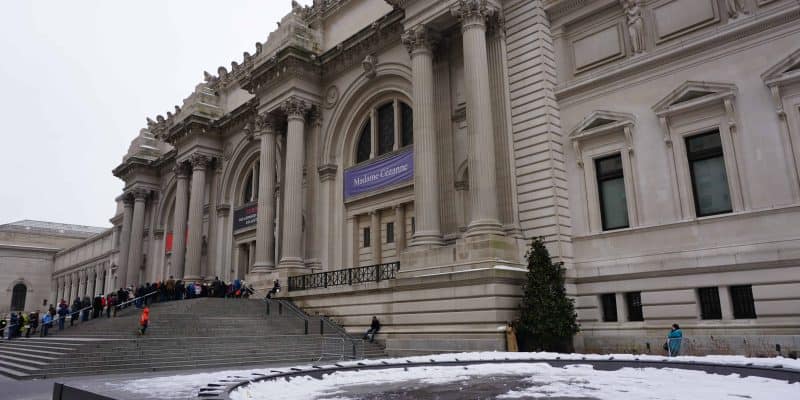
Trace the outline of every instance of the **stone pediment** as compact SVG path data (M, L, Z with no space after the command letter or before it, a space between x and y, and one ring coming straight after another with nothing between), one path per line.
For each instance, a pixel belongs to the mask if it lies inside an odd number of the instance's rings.
M693 107L709 104L718 101L735 96L737 90L735 84L726 83L691 81L687 81L675 89L653 107L657 115L664 116Z
M772 86L791 83L800 82L800 49L797 49L778 63L766 71L761 75L762 79L768 86Z
M635 123L635 117L631 114L611 111L599 110L591 113L581 121L575 129L569 134L569 138L573 140L579 140L611 132L617 130L623 130L624 127L634 125Z

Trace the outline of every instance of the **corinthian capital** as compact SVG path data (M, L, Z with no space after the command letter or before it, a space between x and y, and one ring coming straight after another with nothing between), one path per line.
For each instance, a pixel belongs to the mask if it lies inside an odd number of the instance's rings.
M296 96L292 96L284 101L282 105L282 110L286 113L289 118L305 118L306 113L310 108L309 104L304 100Z
M210 158L204 154L198 153L194 153L189 157L189 161L192 166L193 170L202 170L207 168L210 162Z
M173 168L174 173L178 179L184 179L189 177L190 171L187 167L185 163L176 163L176 164Z
M487 0L458 0L457 4L451 9L451 14L459 19L462 25L462 30L478 27L485 27L487 19L488 18L495 14L495 9L491 6L487 4Z
M419 25L404 32L401 38L402 42L410 54L412 54L417 51L433 51L438 42L439 36L432 30L422 25Z
M264 113L256 116L254 121L255 131L255 135L260 135L266 133L274 133L276 123L275 118L272 114L268 113Z
M136 201L142 201L146 200L147 196L149 195L149 191L145 189L132 189L131 194L135 200Z

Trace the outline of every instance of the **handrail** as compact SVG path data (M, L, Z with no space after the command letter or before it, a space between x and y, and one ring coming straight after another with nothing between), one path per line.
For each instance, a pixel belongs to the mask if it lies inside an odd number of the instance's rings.
M335 270L302 275L292 276L288 278L288 291L304 290L316 288L323 288L369 282L378 282L396 278L397 273L400 269L400 262L392 262L365 266Z

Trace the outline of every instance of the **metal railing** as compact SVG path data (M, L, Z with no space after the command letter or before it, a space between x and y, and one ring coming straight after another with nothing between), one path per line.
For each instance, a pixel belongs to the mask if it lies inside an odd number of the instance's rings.
M383 280L395 279L400 267L400 262L393 262L353 268L343 269L289 277L288 284L288 290L293 291L349 285L368 282L379 282Z
M278 315L302 321L304 329L304 335L319 334L321 338L319 361L327 357L341 359L358 359L363 358L364 350L364 345L362 340L351 336L342 328L323 316L310 316L290 301L278 299L269 299L263 298L266 308L266 315L271 316Z

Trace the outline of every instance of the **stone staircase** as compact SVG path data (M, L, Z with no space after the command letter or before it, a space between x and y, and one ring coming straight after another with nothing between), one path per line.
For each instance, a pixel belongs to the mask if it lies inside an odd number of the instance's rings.
M151 320L145 337L138 337L137 332L140 310L132 307L119 311L118 316L110 319L100 318L60 331L53 329L47 338L20 338L0 341L0 374L19 379L113 373L125 373L218 367L233 368L278 363L308 363L321 359L330 361L342 358L370 358L385 357L382 346L347 337L342 330L326 319L305 315L289 303L273 301L270 305L268 314L266 304L260 300L201 298L197 299L152 304L151 309Z

